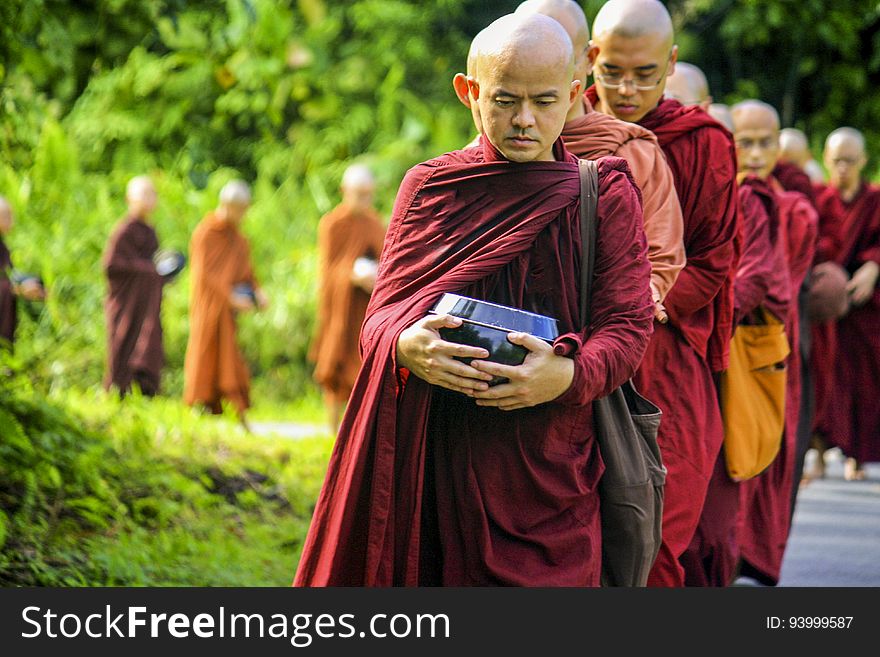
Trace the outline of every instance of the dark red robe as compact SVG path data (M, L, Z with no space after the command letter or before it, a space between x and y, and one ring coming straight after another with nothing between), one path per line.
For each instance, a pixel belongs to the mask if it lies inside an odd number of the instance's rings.
M123 395L129 391L133 382L137 383L145 395L156 395L159 389L161 369L164 363L161 322L160 318L163 278L156 272L153 256L158 248L158 240L154 229L138 218L129 217L122 221L113 232L104 255L103 265L110 286L105 306L108 337L108 371L104 382L107 389L114 385Z
M821 402L817 427L832 445L836 445L847 455L862 463L880 461L880 375L880 289L876 289L872 298L860 307L853 306L845 316L832 325L820 325L814 333L815 390ZM870 259L880 264L880 188L864 184L851 202L845 202L834 187L825 187L818 195L817 201L820 214L820 251L817 262L830 260L840 265L851 274Z
M788 162L779 161L774 168L771 175L786 191L794 191L802 193L815 207L816 201L813 184L809 177L804 170L795 164Z
M737 325L762 306L770 310L782 321L786 320L790 294L790 287L785 249L779 238L778 208L775 195L769 187L756 178L748 177L738 190L740 210L743 249L734 285L735 320ZM689 546L680 559L685 571L686 586L723 587L731 583L736 573L740 552L738 538L738 518L740 510L740 484L729 478L723 450L718 455L697 529Z
M362 366L337 440L293 584L303 586L342 585L598 585L601 554L597 485L604 468L592 432L591 400L611 390L633 374L650 337L652 312L646 244L638 195L622 159L599 160L600 194L592 327L582 333L578 324L579 218L579 178L575 159L557 141L555 162L508 163L484 138L480 145L445 155L410 169L401 186L386 238L377 282L361 333ZM575 376L570 389L555 401L508 413L476 406L473 400L438 389L411 375L403 386L394 357L399 333L425 315L443 292L470 294L556 316L563 334L556 342L558 348L575 347Z
M738 535L742 560L740 573L769 585L775 585L778 581L791 524L791 495L797 455L797 436L801 407L801 375L800 328L801 315L797 291L801 288L814 259L818 233L818 220L817 213L808 199L798 192L786 192L772 180L766 186L777 196L779 236L785 246L791 298L784 324L791 350L787 359L785 425L780 451L768 469L760 475L741 484L741 523Z
M0 236L0 349L4 346L11 347L14 337L17 320L16 298L13 292L12 282L9 276L12 268L11 254Z
M634 381L641 392L659 406L665 415L657 437L668 474L665 488L662 545L648 582L649 586L684 586L684 571L678 560L689 545L698 524L707 489L722 442L722 424L713 374L726 368L733 323L733 282L739 257L739 247L735 151L730 133L697 106L685 107L673 99L665 99L639 123L655 133L672 170L683 216L686 264L665 301L670 323L655 326L654 336ZM594 105L598 102L594 86L586 94Z

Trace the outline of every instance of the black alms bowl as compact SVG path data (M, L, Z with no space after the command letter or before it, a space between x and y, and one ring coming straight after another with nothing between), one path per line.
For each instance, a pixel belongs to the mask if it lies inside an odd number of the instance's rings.
M556 319L518 309L454 294L445 293L430 312L437 314L446 314L461 318L463 322L458 328L443 328L439 330L441 337L447 341L486 349L489 353L487 360L512 366L521 365L529 351L523 347L512 343L506 338L510 332L520 332L527 333L551 343L558 335ZM504 379L496 378L491 385L504 382ZM469 363L471 359L461 358L463 362Z
M170 280L179 274L183 269L186 263L186 257L181 252L172 250L158 250L153 258L157 273L163 277Z

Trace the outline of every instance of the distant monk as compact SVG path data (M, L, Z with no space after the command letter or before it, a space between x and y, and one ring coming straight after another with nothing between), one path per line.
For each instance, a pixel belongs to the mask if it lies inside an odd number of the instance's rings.
M655 318L662 322L668 320L662 302L672 287L685 263L681 209L675 191L672 173L654 135L646 129L595 111L586 96L573 103L568 113L562 136L568 150L579 157L591 159L613 155L625 159L630 167L634 180L642 193L644 225L649 247L648 258L652 268L652 293L655 304ZM583 10L572 0L527 0L518 7L517 14L540 13L555 18L566 30L575 48L575 78L586 81L593 70L587 54L589 45L589 30Z
M676 61L674 71L667 77L665 89L665 96L677 100L684 106L696 105L706 111L712 104L713 100L709 92L709 86L705 75L701 69L694 65L683 61Z
M592 431L592 401L627 380L641 358L653 325L649 265L638 194L623 159L599 160L598 216L591 326L584 331L578 318L581 247L579 166L559 137L571 102L580 95L580 82L573 79L573 52L569 37L557 22L540 15L509 15L485 28L476 78L468 81L485 129L479 145L440 156L410 169L401 185L361 337L364 362L343 421L293 584L301 586L484 585L599 586L601 539L597 485L603 468ZM437 330L461 323L451 316L427 314L444 292L457 293L556 317L562 335L551 345L525 333L510 333L508 340L527 349L526 362L515 367L488 362L485 350L442 340ZM493 374L510 381L489 387ZM475 358L468 365L455 357Z
M805 172L804 167L811 159L808 143L804 134L796 129L786 128L780 131L780 155L772 174L782 187L789 191L797 191L803 193L815 206L815 197L812 182L809 175Z
M349 397L360 367L358 348L360 330L376 277L375 267L381 254L385 229L373 206L375 183L372 173L363 165L352 165L344 173L341 186L343 202L321 219L318 227L319 285L316 329L309 357L316 363L314 378L322 388L330 431L334 436L338 430L341 413Z
M775 585L778 581L791 523L791 493L795 476L797 459L797 436L802 408L802 358L800 340L800 325L803 320L798 293L810 269L814 257L818 232L817 215L809 199L797 192L786 192L770 175L778 153L779 118L775 109L766 103L749 99L732 107L735 125L738 151L744 160L746 171L755 177L745 179L762 197L784 245L789 294L787 309L778 294L776 304L767 308L777 315L784 311L784 324L790 347L790 353L786 360L786 381L784 431L780 450L773 462L763 473L741 484L741 523L739 538L742 560L739 573L769 585ZM783 285L771 284L771 295Z
M31 301L37 301L45 298L45 291L41 283L34 279L25 279L18 284L9 277L13 266L10 253L4 241L4 237L10 232L14 223L14 216L11 206L4 197L0 195L0 348L12 348L17 322L16 296Z
M110 286L105 306L108 340L108 370L104 383L106 390L115 387L122 396L130 392L133 382L147 397L159 393L161 370L164 364L163 337L161 323L161 309L163 278L157 271L153 258L159 246L157 235L149 221L157 202L156 190L150 178L138 175L129 182L126 189L127 214L111 235L102 263Z
M722 424L713 375L726 368L733 325L733 281L739 256L735 153L730 133L697 106L686 107L663 95L666 76L673 71L677 54L671 21L665 6L654 0L613 0L605 4L596 17L590 55L597 84L588 90L588 98L599 111L650 129L655 133L672 170L684 220L684 240L687 262L665 302L669 324L658 324L635 381L639 390L663 410L658 440L668 473L665 490L662 546L648 581L649 586L684 586L684 572L678 560L690 543L698 523L708 485L722 442Z
M806 135L800 130L793 128L783 128L780 134L780 154L779 161L793 164L804 171L813 185L824 183L824 173L820 164L813 158Z
M202 404L216 414L222 413L222 400L229 400L246 428L245 411L250 405L248 368L236 342L236 314L267 306L267 301L257 282L252 268L249 244L238 228L251 202L250 190L244 181L235 180L226 184L220 191L218 208L204 217L194 231L190 246L192 270L191 279L190 330L184 369L184 400L188 405Z
M720 103L711 103L706 111L709 115L731 132L733 131L733 120L728 106Z
M820 251L816 262L831 261L843 267L851 277L847 286L851 310L828 331L817 330L815 348L820 366L816 372L816 390L827 397L820 406L819 430L830 443L839 447L846 456L845 477L850 480L865 478L864 463L880 461L880 317L880 294L877 284L880 267L880 189L863 181L862 173L867 161L864 137L854 128L838 128L826 140L824 157L831 183L818 193L817 202L820 214Z

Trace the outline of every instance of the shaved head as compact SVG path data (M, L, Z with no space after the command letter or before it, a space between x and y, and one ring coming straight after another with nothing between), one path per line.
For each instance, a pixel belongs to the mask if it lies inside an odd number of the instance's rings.
M372 208L376 184L372 171L365 164L353 164L346 169L343 175L341 186L344 201L348 206L358 209Z
M674 73L677 55L671 18L664 5L656 0L610 0L600 10L593 24L593 37L588 54L593 67L599 101L595 109L627 122L638 122L656 107L663 98L667 77Z
M13 223L13 214L11 205L8 202L5 197L0 196L0 236L5 235L10 231Z
M154 184L148 176L142 175L133 178L129 181L126 187L126 201L128 205L130 215L145 219L152 213L155 208L157 201L157 193Z
M806 136L802 131L792 128L786 128L780 131L780 160L792 163L802 168L811 158L808 141Z
M561 133L568 111L581 88L581 82L574 80L574 53L571 39L559 22L545 15L522 13L502 16L477 35L476 74L467 79L470 101L477 104L483 131L491 143L509 160L520 162L554 159L553 146Z
M696 66L689 63L678 61L675 66L675 72L667 77L665 95L674 98L684 105L699 105L707 109L712 100L709 91L708 81L704 73Z
M865 140L861 132L851 127L841 127L830 133L825 142L824 155L825 166L828 171L831 185L841 191L845 197L854 195L858 190L861 184L861 174L867 163L867 158Z
M719 103L712 103L706 110L708 114L731 132L734 132L734 125L732 115L730 109L727 105Z
M731 109L734 128L734 136L737 155L738 168L741 175L752 175L765 179L769 177L778 160L780 123L778 113L771 105L755 99L750 99L736 104Z
M232 180L223 186L219 194L219 200L221 204L228 205L232 204L246 206L250 205L251 201L251 194L249 186L243 180Z
M610 35L618 36L627 39L633 39L646 36L657 38L667 50L672 48L674 41L674 32L671 18L665 6L657 0L609 0L599 11L593 23L594 39L598 40Z

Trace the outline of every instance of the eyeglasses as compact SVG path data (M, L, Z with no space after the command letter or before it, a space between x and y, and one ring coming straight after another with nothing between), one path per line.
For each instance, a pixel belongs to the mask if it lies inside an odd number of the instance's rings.
M660 84L665 76L669 66L669 59L662 73L658 76L654 73L647 75L636 75L630 79L626 79L622 73L602 73L594 72L594 77L604 88L615 89L627 84L632 84L636 90L642 91L646 91L654 89Z

